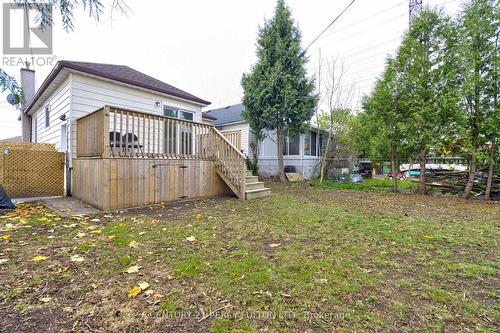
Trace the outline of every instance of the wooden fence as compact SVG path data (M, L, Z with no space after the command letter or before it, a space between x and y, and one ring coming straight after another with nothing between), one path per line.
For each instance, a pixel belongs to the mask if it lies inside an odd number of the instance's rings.
M48 144L24 142L2 142L0 145L1 152L0 167L0 183L11 198L22 197L60 196L64 195L64 170L65 154L57 151L53 145Z

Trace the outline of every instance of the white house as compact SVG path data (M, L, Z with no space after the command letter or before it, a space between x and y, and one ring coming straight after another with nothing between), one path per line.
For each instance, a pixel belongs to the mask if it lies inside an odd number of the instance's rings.
M303 175L306 179L318 174L318 167L320 160L320 153L322 149L326 145L327 133L311 125L311 128L305 133L292 138L285 137L284 160L285 169L292 170ZM252 144L255 140L248 122L241 116L245 106L241 104L232 105L203 112L217 119L212 122L225 136L249 158L253 158ZM268 131L264 140L258 143L259 153L258 165L259 175L263 177L272 177L278 175L278 167L276 137L276 133Z
M66 153L67 159L66 167L67 177L67 188L71 183L71 173L73 160L76 156L76 120L99 109L106 105L152 114L169 116L198 122L214 120L208 115L203 116L201 109L211 103L138 71L127 66L73 61L59 61L35 93L34 84L34 71L25 69L21 71L21 79L25 92L32 92L25 95L27 102L23 109L24 122L31 119L31 127L23 123L23 128L29 128L31 133L22 133L32 142L50 143L55 145L57 149Z

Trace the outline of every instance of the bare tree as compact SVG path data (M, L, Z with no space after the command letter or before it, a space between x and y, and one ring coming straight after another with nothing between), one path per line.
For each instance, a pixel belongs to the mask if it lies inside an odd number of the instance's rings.
M320 160L320 183L322 183L335 158L341 139L347 128L347 122L351 112L350 106L354 95L354 83L347 85L343 85L344 76L346 71L344 63L335 58L327 62L327 71L325 81L325 97L327 110L322 113L319 117L324 119L318 119L318 125L328 130L328 136L325 148Z

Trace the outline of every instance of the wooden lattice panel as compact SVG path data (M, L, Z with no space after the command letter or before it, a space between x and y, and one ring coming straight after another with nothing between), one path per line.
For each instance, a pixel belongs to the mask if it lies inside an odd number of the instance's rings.
M55 151L53 145L42 144L24 143L20 145L3 145L1 153L0 182L9 196L13 198L19 197L60 196L64 194L64 163L65 157L64 153Z
M26 150L45 151L58 152L53 144L43 143L23 142L9 141L5 141L7 142L2 142L1 141L0 146L3 151L6 148L11 149L22 150Z

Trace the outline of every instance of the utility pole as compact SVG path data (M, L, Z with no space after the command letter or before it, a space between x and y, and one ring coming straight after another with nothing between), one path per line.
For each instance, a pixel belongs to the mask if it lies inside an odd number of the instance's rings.
M418 16L422 10L422 4L423 0L409 0L409 21L410 27L414 18Z

